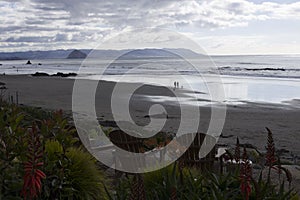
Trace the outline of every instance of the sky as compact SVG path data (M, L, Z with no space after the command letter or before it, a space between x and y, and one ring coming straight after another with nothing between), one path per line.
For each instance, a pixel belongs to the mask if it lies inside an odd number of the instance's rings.
M300 1L290 0L179 0L142 0L138 1L132 0L112 0L108 1L94 0L0 0L0 52L24 51L33 50L74 49L87 49L94 48L96 44L120 32L137 28L156 27L175 31L192 39L204 49L210 55L263 54L300 54Z

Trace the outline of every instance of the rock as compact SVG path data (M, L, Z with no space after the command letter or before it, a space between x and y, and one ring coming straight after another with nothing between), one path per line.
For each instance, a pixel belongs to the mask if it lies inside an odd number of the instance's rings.
M87 57L87 54L84 53L78 50L74 50L68 55L67 59L83 59Z
M230 138L235 136L231 134L229 135L225 135L222 133L220 137L223 138Z
M157 119L161 118L164 119L162 118L167 118L168 120L169 116L169 115L164 112L160 114L148 115L142 116L145 118L151 118L149 117L154 118L159 118ZM172 117L170 118L174 118L176 117Z
M77 74L75 73L65 73L59 72L55 74L51 75L47 74L49 73L39 72L34 73L36 74L32 74L32 76L45 76L60 77L64 77L77 76Z
M5 83L1 82L0 83L0 90L6 90L8 88L4 85L7 85Z
M247 71L285 71L285 69L283 68L255 68L257 69L250 68L246 68Z
M43 65L40 63L38 63L38 65Z
M32 64L30 60L28 60L26 64L29 65L31 65Z
M33 76L49 76L49 74L42 72L37 72L34 74L31 75Z
M275 151L277 152L276 153L280 155L284 154L288 154L289 152L289 150L285 149L279 149Z
M77 74L75 73L65 73L59 72L50 76L63 77L77 76Z
M103 121L99 121L99 124L104 127L118 127L115 121L105 120Z

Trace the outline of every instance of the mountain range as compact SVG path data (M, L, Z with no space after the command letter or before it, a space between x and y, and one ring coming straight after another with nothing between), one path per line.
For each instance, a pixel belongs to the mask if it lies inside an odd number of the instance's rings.
M91 58L114 58L120 55L125 59L136 58L174 58L179 57L175 54L178 54L186 58L193 58L201 55L191 50L182 48L174 49L157 49L149 48L147 49L137 49L115 50L93 50L93 52L91 55ZM64 58L77 59L75 58L81 59L85 58L92 50L90 49L82 49L78 50L74 49L69 49L67 50L60 50L38 51L12 52L0 52L0 60L24 60L57 59L66 59Z

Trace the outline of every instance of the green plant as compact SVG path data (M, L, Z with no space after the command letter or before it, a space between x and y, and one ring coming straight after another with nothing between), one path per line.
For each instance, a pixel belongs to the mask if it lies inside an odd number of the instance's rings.
M63 115L60 111L52 113L44 110L2 103L0 109L0 199L22 199L21 194L28 199L107 199L104 189L104 185L107 181L101 169L99 169L96 162L88 152L81 148L75 129Z
M26 143L24 139L24 134L25 130L22 126L22 122L24 115L17 106L5 104L4 101L0 109L0 199L17 199L19 198L22 186L22 173L23 169L22 160L25 156Z
M68 174L68 182L72 183L72 187L74 190L74 199L107 199L105 193L103 184L107 184L108 182L105 177L102 171L96 166L96 162L94 158L90 154L83 150L79 148L72 148L67 149L66 155L70 162Z
M241 183L241 178L245 178L245 191L247 191L249 199L286 199L297 198L291 190L285 191L282 185L279 189L274 185L270 184L261 177L257 181L248 174L249 164L242 162L241 164L242 170L231 173L223 174L215 174L210 172L202 173L194 169L188 168L183 169L185 170L182 183L180 179L180 174L176 165L171 165L163 169L143 175L144 179L144 185L146 192L146 199L152 200L169 199L197 200L200 199L207 200L218 199L223 200L231 199L235 200L248 199L240 189ZM120 200L126 199L130 196L133 180L131 176L127 179L125 175L120 181L115 189L116 191L115 195L109 194L112 199ZM241 173L246 176L242 177L238 174ZM245 161L247 156L243 155ZM250 186L251 190L248 189Z
M45 151L47 155L46 164L47 162L46 172L51 175L47 179L47 186L45 194L47 194L50 199L55 198L66 199L70 198L75 199L107 199L105 190L103 185L108 183L102 171L97 167L95 159L87 152L80 148L71 147L64 151L62 145L56 140L48 140L45 145Z
M74 126L69 124L68 119L64 117L63 113L60 109L59 111L52 112L52 113L51 117L47 119L43 119L40 123L41 134L47 139L54 139L58 141L62 146L64 151L68 148L75 146L80 146L79 139L76 130Z
M145 199L202 199L206 200L217 199L245 199L240 189L242 179L245 186L243 191L248 191L248 199L298 199L297 195L291 190L286 190L282 181L280 185L271 184L274 182L264 180L262 175L256 180L247 173L250 165L245 165L247 156L243 156L244 160L240 165L242 168L231 173L224 174L216 174L209 172L203 173L195 168L178 168L177 164L173 164L161 170L141 175L138 180L131 175L124 176L117 180L114 186L107 182L106 177L91 155L81 147L75 129L61 111L53 113L39 109L6 104L2 102L0 109L0 199L21 199L20 195L23 184L27 192L24 196L34 198L38 195L39 199L108 199L124 200L135 196L137 191L146 191ZM276 158L272 132L268 129L268 141L265 168L276 169L276 173L285 172L288 181L291 182L291 173L280 165L280 159ZM165 144L166 138L160 137L144 142L149 149L158 144ZM38 170L43 171L47 176L43 180L43 173L37 179ZM23 177L31 177L30 184L23 182ZM240 153L240 149L236 149L236 158ZM234 160L234 154L229 157ZM246 189L250 187L251 191Z

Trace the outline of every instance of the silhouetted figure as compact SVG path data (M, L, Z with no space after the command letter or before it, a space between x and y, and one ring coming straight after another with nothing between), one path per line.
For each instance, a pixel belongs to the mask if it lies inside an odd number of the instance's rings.
M176 87L179 88L179 82L176 82Z

